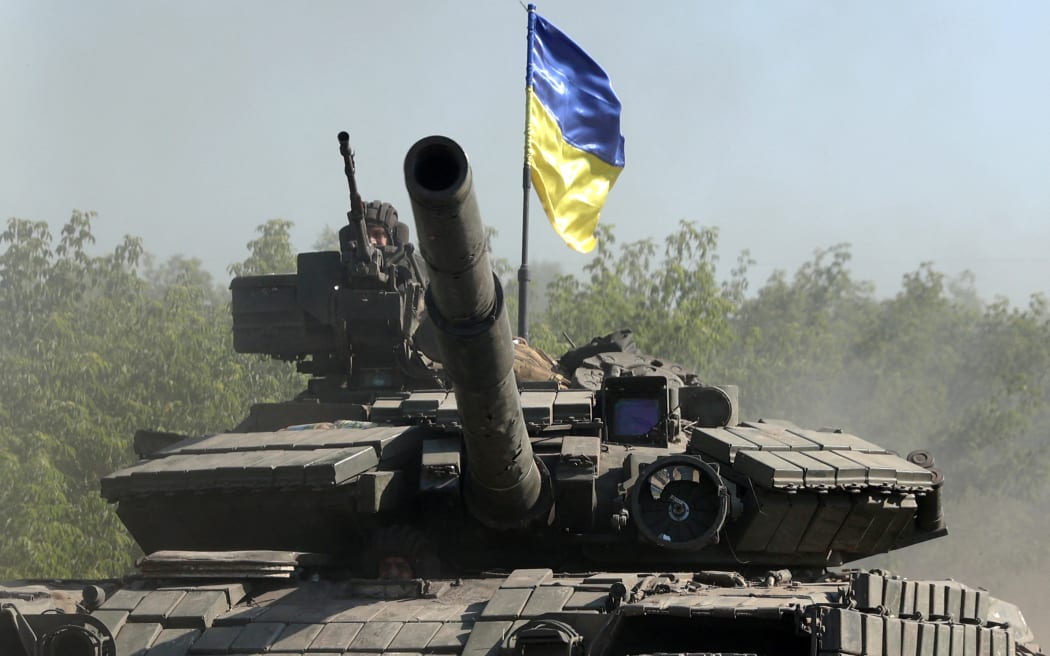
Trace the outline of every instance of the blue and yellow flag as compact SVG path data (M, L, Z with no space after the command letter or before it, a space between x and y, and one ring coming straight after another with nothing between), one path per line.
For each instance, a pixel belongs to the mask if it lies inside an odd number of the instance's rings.
M620 132L621 105L604 70L580 47L551 23L530 9L529 20L529 57L527 78L528 118L528 155L532 181L552 226L571 248L583 253L590 252L596 244L594 233L605 198L624 166L624 139Z

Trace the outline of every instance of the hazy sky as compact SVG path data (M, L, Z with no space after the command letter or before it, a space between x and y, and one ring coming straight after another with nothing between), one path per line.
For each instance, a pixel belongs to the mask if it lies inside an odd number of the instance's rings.
M1032 292L1050 290L1050 127L1050 2L845 2L540 2L539 11L573 37L606 68L623 103L626 167L602 214L621 240L667 235L682 217L719 227L726 271L743 248L752 250L756 285L777 268L792 271L818 248L846 241L853 245L855 272L887 295L898 289L901 275L927 260L949 275L971 268L985 297L1001 293L1022 304ZM482 213L502 234L496 253L517 263L519 257L526 12L516 0L445 2L97 2L0 0L0 216L48 220L56 230L74 208L97 211L96 235L108 250L125 233L142 236L150 253L198 256L222 279L225 265L243 257L254 227L273 216L294 220L297 246L308 247L324 225L343 225L348 201L335 135L344 128L352 134L363 194L392 201L410 218L400 167L406 150L417 138L440 132L459 141L471 157ZM533 200L532 260L557 259L573 270L587 260L561 244Z

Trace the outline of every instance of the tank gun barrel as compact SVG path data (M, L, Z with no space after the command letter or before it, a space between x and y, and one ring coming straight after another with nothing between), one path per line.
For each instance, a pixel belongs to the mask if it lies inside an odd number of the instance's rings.
M443 363L453 386L463 431L470 473L465 493L468 506L479 521L494 528L521 527L539 516L549 504L541 471L529 442L513 370L513 350L510 324L504 308L502 287L491 269L484 229L473 190L472 175L465 153L454 141L439 135L420 140L409 150L404 163L405 180L417 226L420 250L431 279L426 295L427 310L438 331Z

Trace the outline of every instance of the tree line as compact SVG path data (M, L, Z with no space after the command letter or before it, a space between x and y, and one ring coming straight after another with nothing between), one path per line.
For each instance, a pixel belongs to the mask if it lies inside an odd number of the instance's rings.
M1011 572L1045 571L1050 532L1036 510L1050 501L1044 447L1050 395L1050 308L1039 294L1023 307L977 295L972 275L950 278L926 262L904 276L896 293L883 298L850 271L850 247L841 244L819 251L793 273L778 272L755 289L749 289L750 257L743 253L725 276L719 276L718 231L684 221L665 239L618 244L610 227L600 227L598 251L580 275L553 275L547 287L533 290L530 342L555 355L591 338L624 327L633 329L641 350L692 366L707 382L739 384L744 417L786 417L805 427L837 426L902 453L929 448L947 475L946 510L949 529L962 537L915 556L892 555L879 562L924 576L962 576L970 568L988 578L988 559L1011 564L983 584L1010 587ZM110 507L99 496L98 478L134 461L130 442L137 427L200 435L232 428L255 402L288 399L304 385L291 366L233 352L228 290L215 282L199 260L179 256L159 263L148 255L141 240L130 237L96 255L90 213L75 212L56 235L46 223L11 218L0 236L0 561L0 578L118 576L130 570L137 551ZM272 220L260 226L246 257L228 268L233 275L295 270L288 221ZM515 281L508 280L507 298L513 307Z

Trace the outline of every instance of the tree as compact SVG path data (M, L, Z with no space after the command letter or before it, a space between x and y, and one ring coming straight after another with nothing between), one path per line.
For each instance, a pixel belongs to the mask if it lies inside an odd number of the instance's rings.
M857 340L857 331L867 324L876 306L871 285L853 279L848 266L851 257L848 245L841 244L816 252L813 259L801 266L790 281L783 271L775 272L755 296L742 301L731 321L732 344L721 352L712 369L721 380L738 383L742 389L742 404L749 415L756 412L766 416L793 416L800 422L813 423L836 421L835 409L852 404L852 398L831 383L851 359L851 345Z
M249 256L242 262L230 265L228 272L232 275L237 276L295 272L296 268L295 252L290 242L290 231L294 222L276 218L269 220L256 229L260 236L248 242Z
M312 250L319 251L340 250L338 231L331 226L325 225L318 234L312 246Z
M642 351L675 359L702 370L731 342L730 319L736 308L745 270L738 270L727 284L719 284L716 275L717 230L682 221L679 230L665 241L661 250L651 239L634 242L617 249L611 226L598 226L598 255L584 268L589 280L581 281L572 275L560 276L547 286L548 306L532 331L534 344L552 352L565 351L562 332L578 343L626 327L633 328Z
M143 252L140 240L127 238L107 255L91 255L91 214L74 212L55 243L46 225L12 218L0 238L5 248L0 255L0 367L6 374L0 378L0 479L11 482L0 493L0 577L117 575L129 570L134 553L131 541L112 511L98 495L98 479L132 462L131 437L136 429L145 427L189 434L206 434L234 426L254 401L285 399L301 388L301 379L287 365L233 353L228 293L214 285L195 260L176 258L138 274ZM247 261L254 265L291 250L280 229L266 231Z

